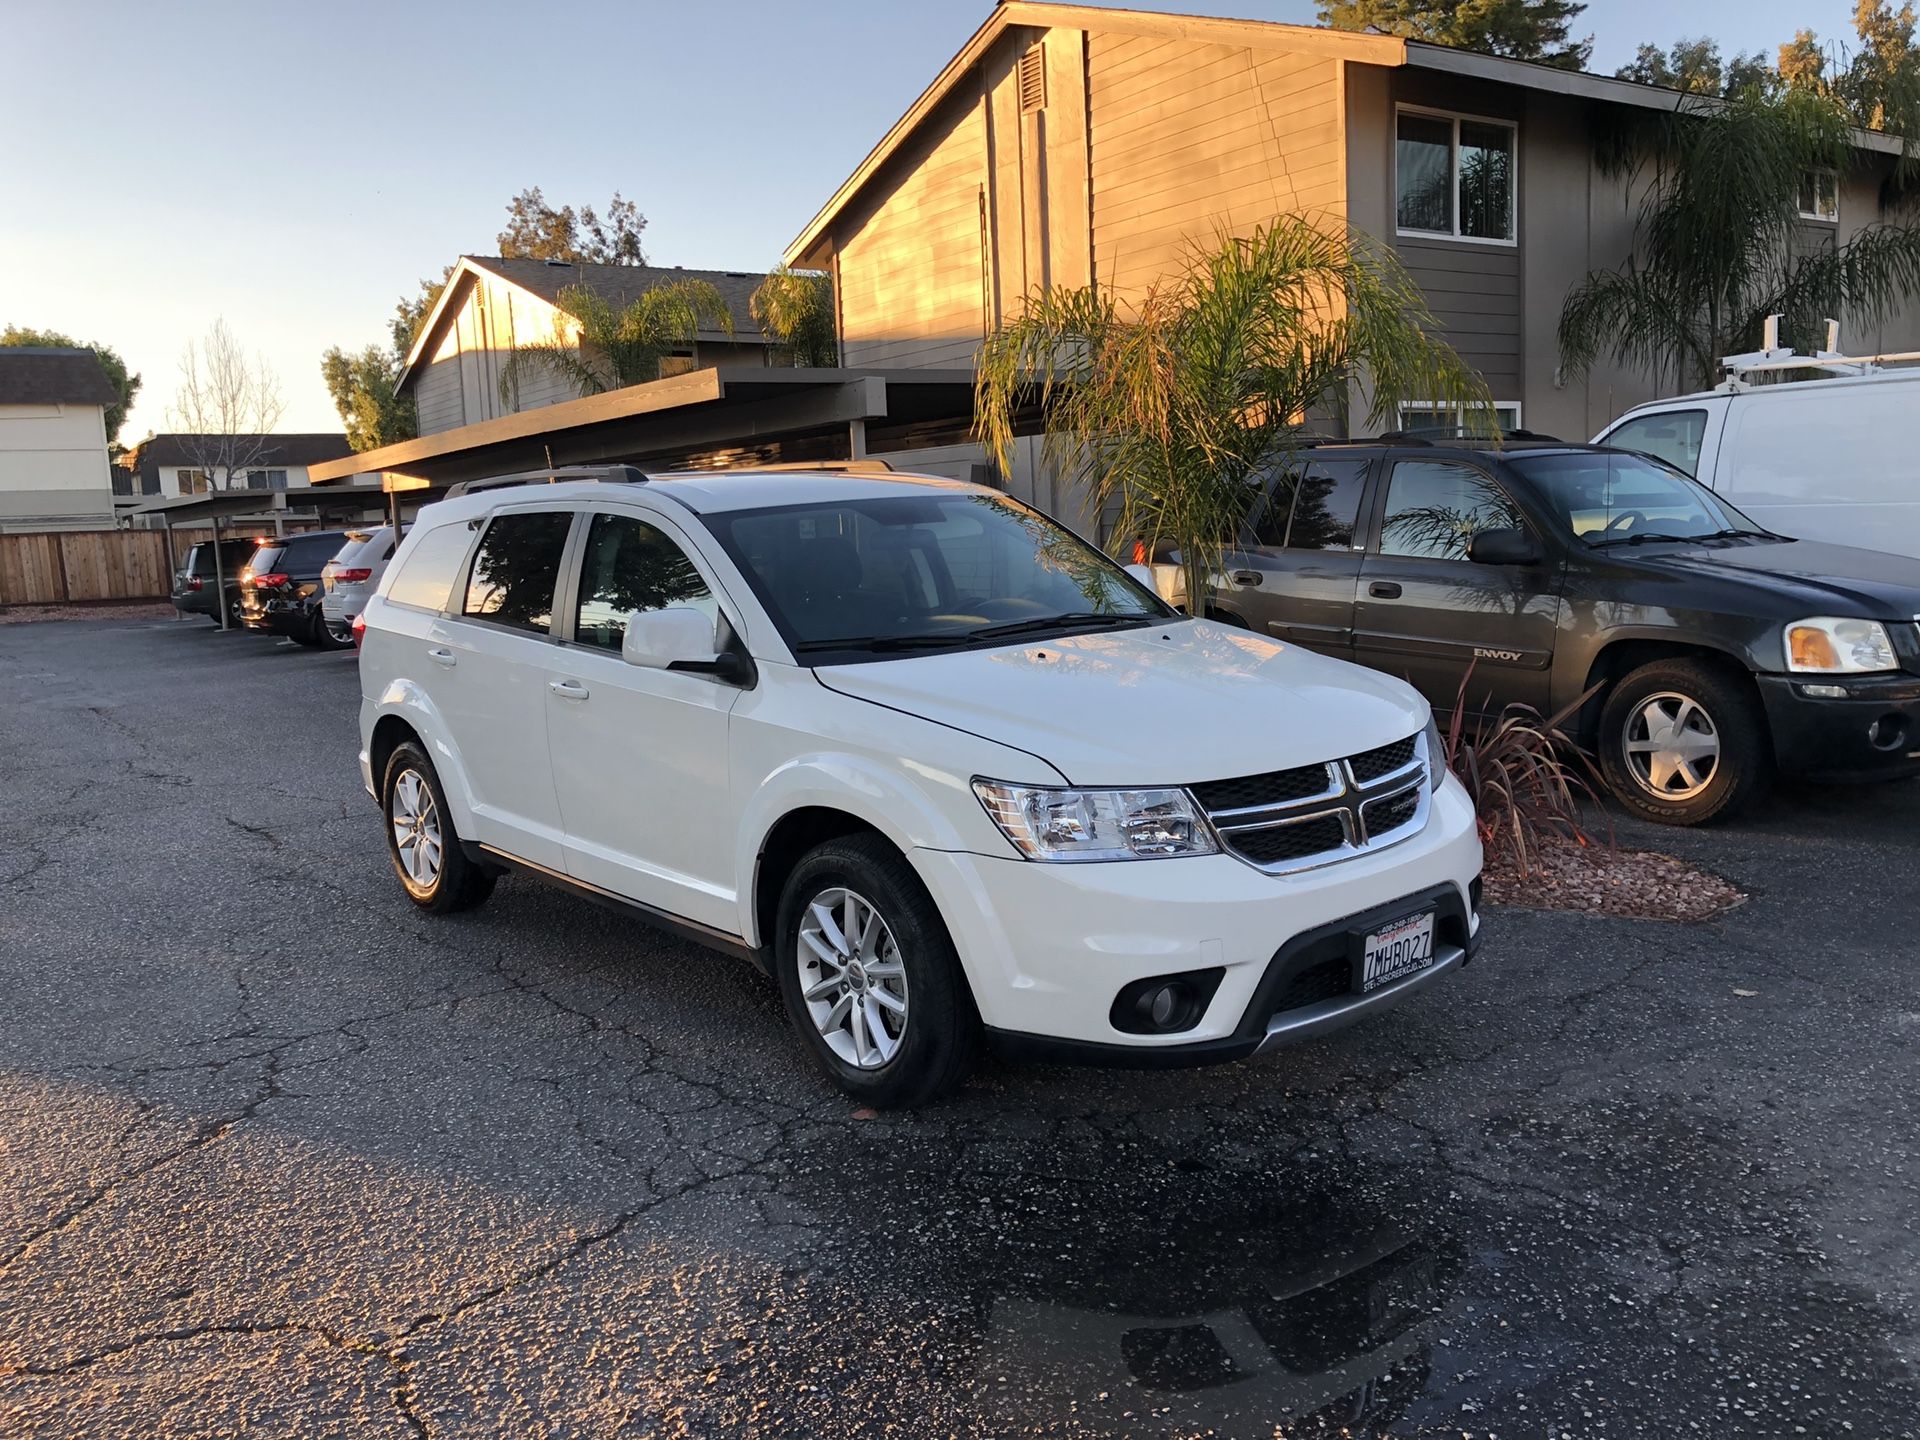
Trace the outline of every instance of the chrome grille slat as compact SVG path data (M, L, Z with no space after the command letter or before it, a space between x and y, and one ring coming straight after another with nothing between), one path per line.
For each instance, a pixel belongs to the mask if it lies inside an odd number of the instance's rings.
M1261 775L1189 786L1228 852L1265 873L1279 874L1316 867L1377 850L1409 837L1425 825L1431 801L1427 739L1423 731L1398 742L1337 760ZM1277 790L1296 793L1259 804L1207 808L1205 796L1236 799ZM1329 784L1319 793L1299 795L1315 767L1324 770Z

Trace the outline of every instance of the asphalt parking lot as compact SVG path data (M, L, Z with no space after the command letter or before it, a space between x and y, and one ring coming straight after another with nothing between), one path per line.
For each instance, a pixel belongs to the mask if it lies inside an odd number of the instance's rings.
M994 1064L944 1108L865 1119L807 1067L768 981L525 880L507 879L482 911L435 922L402 900L355 770L355 659L163 619L0 626L0 1436L958 1436L1908 1436L1920 1434L1919 1118L1919 786L1787 795L1734 825L1703 833L1631 831L1735 879L1752 901L1704 927L1491 910L1488 951L1453 983L1371 1025L1250 1065L1159 1075Z

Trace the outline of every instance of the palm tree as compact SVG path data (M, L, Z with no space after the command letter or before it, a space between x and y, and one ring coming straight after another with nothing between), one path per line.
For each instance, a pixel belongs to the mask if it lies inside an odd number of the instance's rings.
M1563 367L1581 373L1602 356L1648 368L1655 383L1700 389L1718 382L1721 357L1757 348L1767 315L1784 316L1783 342L1810 349L1819 343L1822 318L1843 315L1872 326L1901 308L1920 287L1920 231L1901 224L1874 223L1842 245L1827 237L1810 249L1800 235L1801 185L1812 170L1844 171L1852 155L1851 136L1843 115L1823 97L1797 91L1775 99L1751 90L1727 101L1686 101L1677 114L1655 117L1600 156L1603 169L1644 184L1634 252L1621 268L1594 272L1571 287L1558 326Z
M733 316L719 289L705 281L684 279L646 290L621 309L585 286L568 287L557 296L560 308L568 318L572 337L558 332L553 340L520 344L502 370L498 384L503 403L517 406L519 388L537 369L556 374L585 396L660 378L662 358L691 344L700 329L717 329L733 334Z
M1435 323L1416 284L1384 246L1340 223L1279 216L1245 237L1220 236L1211 249L1192 247L1186 266L1124 311L1111 293L1093 287L1035 292L1022 314L986 338L976 366L976 431L1004 470L1009 464L1019 414L1037 401L1046 413L1046 461L1085 484L1100 511L1114 513L1113 543L1178 547L1191 608L1200 612L1207 581L1258 496L1260 478L1303 438L1310 413L1345 414L1350 378L1365 377L1369 425L1391 421L1403 401L1444 404L1493 428L1487 390L1450 347L1430 335Z
M783 264L771 271L750 299L750 311L768 340L787 348L794 366L833 367L840 362L835 327L832 282L826 274L792 270Z

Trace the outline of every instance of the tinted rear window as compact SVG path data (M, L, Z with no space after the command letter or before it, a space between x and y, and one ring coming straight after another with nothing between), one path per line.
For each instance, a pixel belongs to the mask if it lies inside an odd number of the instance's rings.
M569 512L512 512L494 517L475 555L462 613L469 616L542 633L548 632L560 563L572 522Z
M246 558L245 565L257 574L272 572L279 564L285 548L274 544L263 544L256 547L250 556Z

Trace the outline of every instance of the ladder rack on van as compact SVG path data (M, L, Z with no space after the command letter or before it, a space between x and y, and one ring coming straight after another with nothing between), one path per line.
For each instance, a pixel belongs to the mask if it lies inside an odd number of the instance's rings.
M1724 382L1719 388L1726 393L1735 393L1753 377L1809 371L1827 372L1820 378L1859 378L1883 372L1889 366L1920 362L1920 350L1851 357L1840 352L1838 320L1826 319L1827 346L1808 356L1778 344L1779 314L1766 318L1761 350L1722 358Z

